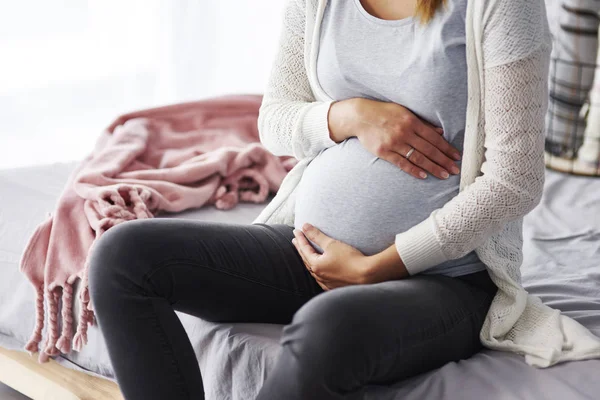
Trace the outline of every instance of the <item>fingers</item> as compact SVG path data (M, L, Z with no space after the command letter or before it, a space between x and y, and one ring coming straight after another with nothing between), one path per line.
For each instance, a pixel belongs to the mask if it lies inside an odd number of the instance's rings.
M319 255L308 241L302 232L301 232L296 229L295 228L293 232L295 237L295 244L307 266L310 267L314 264Z
M312 275L313 273L313 272L304 254L303 249L298 245L298 241L295 237L293 240L292 238L292 242L296 248L296 249L301 257L305 266L309 271Z
M312 225L306 222L302 227L302 231L306 237L318 245L321 249L325 250L329 243L334 240L330 237L326 235L317 228Z
M415 150L409 159L409 161L431 173L440 179L444 179L448 178L449 174L458 174L460 171L458 167L453 160L449 158L436 147L426 140L417 135L408 138L408 144L416 149Z
M427 173L421 168L405 158L404 156L392 151L388 151L382 158L391 163L397 166L402 170L407 173L419 179L424 179L427 177Z
M419 118L417 123L415 129L418 134L439 149L444 153L450 158L457 161L460 160L460 155L459 151L446 141L440 133L441 128L432 127L423 120Z
M315 280L319 286L325 290L329 290L331 289L325 281L319 276L316 273L309 269L309 272L311 275Z
M310 263L307 259L305 253L305 248L299 246L297 236L295 233L295 237L292 242L297 250L303 261L305 266L311 275L315 280L320 287L325 290L330 290L330 289L320 276L317 275L311 268Z
M441 135L443 134L443 129L432 124L428 121L423 119L421 119L421 122L425 124L432 129L436 131L436 133L437 133Z
M413 164L417 166L430 173L436 177L440 179L447 179L450 175L448 171L437 164L433 162L421 152L415 148L415 149L407 160Z
M459 151L446 141L444 137L440 133L441 128L436 128L432 127L423 120L419 119L415 127L416 133L431 144L442 153L446 158L450 159L451 162L460 160L460 155ZM450 165L439 164L446 167Z
M425 179L428 172L440 179L446 179L449 177L449 173L445 169L434 163L415 148L408 159L405 156L408 152L411 148L409 145L401 146L406 149L405 155L402 155L392 151L388 152L384 158L396 165L405 172L419 179Z

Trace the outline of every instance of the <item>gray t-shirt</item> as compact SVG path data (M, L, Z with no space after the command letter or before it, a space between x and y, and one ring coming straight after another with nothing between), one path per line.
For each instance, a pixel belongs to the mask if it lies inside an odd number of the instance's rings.
M320 46L317 62L317 76L319 84L330 97L337 100L359 97L400 104L427 121L444 129L444 137L462 152L466 116L467 94L467 75L465 37L466 0L449 0L446 4L427 25L421 25L413 18L391 21L379 19L368 13L358 0L330 0L325 10L321 28ZM295 227L300 228L305 221L311 223L328 235L351 245L368 255L380 252L395 242L395 235L409 229L429 217L432 211L441 207L458 194L460 175L451 175L445 181L429 175L425 180L414 178L387 161L377 157L364 148L355 136L319 153L308 165L296 190ZM457 276L486 269L474 251L461 258L445 262L423 272ZM313 243L316 250L322 252L319 246Z

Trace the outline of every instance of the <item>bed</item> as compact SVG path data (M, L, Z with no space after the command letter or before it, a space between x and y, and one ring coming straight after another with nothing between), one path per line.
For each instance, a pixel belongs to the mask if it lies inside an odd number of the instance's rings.
M89 332L89 342L80 353L75 352L58 357L55 362L38 366L36 359L20 351L30 335L34 322L33 288L18 269L20 255L31 232L53 207L75 163L64 163L51 165L0 171L0 380L34 399L107 399L120 398L103 339L95 325ZM571 176L548 170L544 196L540 205L525 218L525 255L523 269L523 285L546 303L578 321L600 336L600 179ZM418 399L465 400L485 398L489 400L520 399L579 400L600 398L600 359L565 363L545 370L527 366L521 356L486 349L468 360L447 364L441 368L389 386L369 385L364 399ZM246 400L253 399L277 357L282 324L214 324L183 314L178 314L194 346L203 377L208 400ZM208 207L177 214L180 218L250 223L266 204L242 204L233 210L221 211Z

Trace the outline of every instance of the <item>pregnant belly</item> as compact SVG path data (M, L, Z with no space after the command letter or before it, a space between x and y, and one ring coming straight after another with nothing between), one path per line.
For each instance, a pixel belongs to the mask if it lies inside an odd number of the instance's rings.
M375 254L390 246L395 241L395 235L404 231L424 220L436 209L441 207L459 193L459 175L452 175L447 181L430 176L424 180L412 177L394 165L373 155L364 148L357 138L353 137L324 150L309 163L304 172L298 187L295 208L295 227L300 228L306 221L320 229L327 235L356 247L366 255ZM323 252L314 242L313 244L317 251Z

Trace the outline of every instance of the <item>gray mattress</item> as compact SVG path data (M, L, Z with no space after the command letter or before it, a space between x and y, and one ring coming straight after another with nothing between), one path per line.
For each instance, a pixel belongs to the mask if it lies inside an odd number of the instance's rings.
M546 190L541 204L525 218L525 258L522 270L524 287L550 305L577 320L600 336L600 179L567 176L547 170ZM600 360L571 362L545 369L536 369L525 364L521 356L488 350L484 350L470 359L448 364L437 370L388 386L369 386L365 399L443 400L470 399L502 400L507 399L541 399L554 400L600 399ZM29 337L34 323L33 288L18 270L19 258L29 236L36 226L53 207L74 164L56 164L49 166L0 171L0 347L20 349ZM214 324L183 314L178 314L193 343L203 376L208 399L227 399L246 400L254 398L264 379L273 365L279 349L278 341L282 326L271 324ZM79 353L74 352L58 359L63 365L114 379L104 342L96 327L91 327L88 345ZM229 222L250 223L265 205L243 204L230 211L220 211L210 207L178 214L177 217Z

